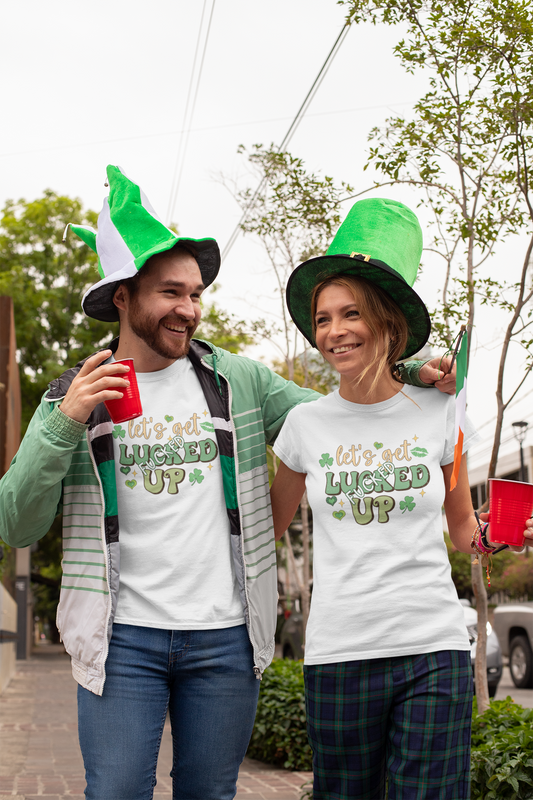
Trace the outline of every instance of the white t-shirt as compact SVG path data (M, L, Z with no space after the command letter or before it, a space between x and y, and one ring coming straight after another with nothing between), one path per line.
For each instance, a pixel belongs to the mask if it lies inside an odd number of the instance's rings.
M416 654L450 649L470 650L461 606L453 583L443 535L441 509L445 494L441 466L453 462L454 440L454 399L439 392L407 386L389 400L366 406L343 400L338 391L313 403L297 406L289 414L273 449L291 470L307 474L306 485L313 514L313 592L306 638L305 661L308 665ZM467 450L476 435L467 419L463 448Z
M188 358L182 358L163 370L137 375L144 416L115 426L113 431L120 531L120 550L121 562L119 596L115 619L117 623L176 630L211 629L236 626L244 622L242 605L237 586L231 552L230 529L224 499L220 461L214 428L200 384Z

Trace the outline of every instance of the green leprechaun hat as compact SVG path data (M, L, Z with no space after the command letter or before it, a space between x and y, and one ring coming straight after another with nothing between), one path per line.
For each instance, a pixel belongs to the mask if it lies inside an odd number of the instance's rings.
M306 261L294 270L289 279L286 292L287 304L293 321L312 346L316 347L311 316L311 299L314 287L324 280L333 276L343 274L364 278L383 289L403 312L409 324L410 332L406 349L400 358L407 358L420 350L429 338L431 324L426 306L412 287L417 276L422 250L422 232L417 218L411 210L399 202L385 199L365 199L354 204L338 231L326 254Z
M110 165L106 168L110 191L98 219L98 232L86 225L68 224L64 235L69 227L98 254L98 268L102 279L87 291L82 300L83 311L89 316L99 320L111 322L118 320L118 310L112 301L117 283L136 275L150 257L168 250L180 243L189 247L197 260L204 284L208 287L215 279L220 267L220 253L216 242L213 238L195 239L178 236L160 221L142 189L128 178L119 167Z

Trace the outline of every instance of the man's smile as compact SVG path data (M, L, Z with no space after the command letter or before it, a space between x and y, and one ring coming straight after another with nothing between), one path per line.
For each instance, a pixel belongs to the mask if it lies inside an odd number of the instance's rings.
M162 322L163 326L168 330L182 333L186 332L188 326L181 324L183 325L178 325Z

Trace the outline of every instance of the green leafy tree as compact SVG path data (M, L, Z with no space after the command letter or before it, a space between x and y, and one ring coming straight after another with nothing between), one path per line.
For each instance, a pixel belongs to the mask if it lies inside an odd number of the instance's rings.
M531 559L526 555L522 555L514 556L510 555L498 563L498 570L496 574L491 576L491 585L494 591L502 590L510 597L516 599L521 599L525 597L529 600L533 599L533 571L531 568Z
M433 216L433 238L428 248L444 260L446 271L440 303L432 317L439 342L449 345L459 320L473 326L480 303L504 311L508 320L500 355L496 387L497 421L488 477L495 475L504 412L532 369L530 327L532 323L530 263L533 247L533 208L529 173L533 152L531 129L533 106L533 14L526 0L339 0L347 6L349 21L392 25L401 24L404 33L394 50L407 72L424 69L429 78L429 89L415 105L411 116L389 118L384 127L372 130L369 162L384 177L376 185L407 184L420 192L420 200ZM472 566L472 580L478 608L480 634L476 662L476 685L480 712L489 707L484 663L487 600L480 567ZM522 232L528 238L519 275L513 277L507 265L501 280L494 280L486 268L497 247L506 237ZM514 383L504 401L504 381L507 356L513 341L525 348L526 366L524 374L512 377Z
M23 200L6 202L0 221L0 293L13 297L16 335L21 378L22 410L22 426L24 431L50 380L110 340L117 330L117 326L88 318L82 313L80 301L85 290L99 279L96 255L74 235L62 242L64 228L67 222L96 225L96 213L84 210L80 201L47 190L42 197L30 202Z
M349 184L341 183L338 187L329 176L322 177L307 170L303 161L287 152L279 152L273 144L267 147L257 143L249 152L241 145L240 152L247 157L251 173L259 189L248 188L235 190L234 194L245 215L241 225L244 233L258 238L267 255L275 281L275 290L280 302L276 325L270 337L285 362L289 379L293 379L295 359L299 358L305 374L307 369L307 344L292 322L285 305L285 288L290 274L302 261L325 252L331 241L341 220L339 208L343 199L353 191Z
M235 315L220 308L214 300L211 304L203 305L201 322L194 337L209 341L217 346L234 353L240 353L249 345L254 344L264 333L265 328L263 322L248 322L238 319ZM210 287L210 292L214 293L219 289L216 283Z
M338 374L324 358L316 351L312 350L304 355L300 354L294 358L292 380L300 386L312 389L319 392L324 395L328 394L338 387L339 383L339 378ZM273 370L283 377L289 380L288 368L285 360L274 360L272 364Z

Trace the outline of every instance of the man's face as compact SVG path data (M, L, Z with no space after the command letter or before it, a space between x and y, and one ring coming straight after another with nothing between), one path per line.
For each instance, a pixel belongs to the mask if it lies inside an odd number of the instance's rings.
M132 332L162 358L172 360L184 357L188 352L191 339L200 321L201 316L200 297L204 287L197 262L190 254L169 251L152 257L146 274L140 273L140 285L137 293L129 298L126 311L128 324Z

